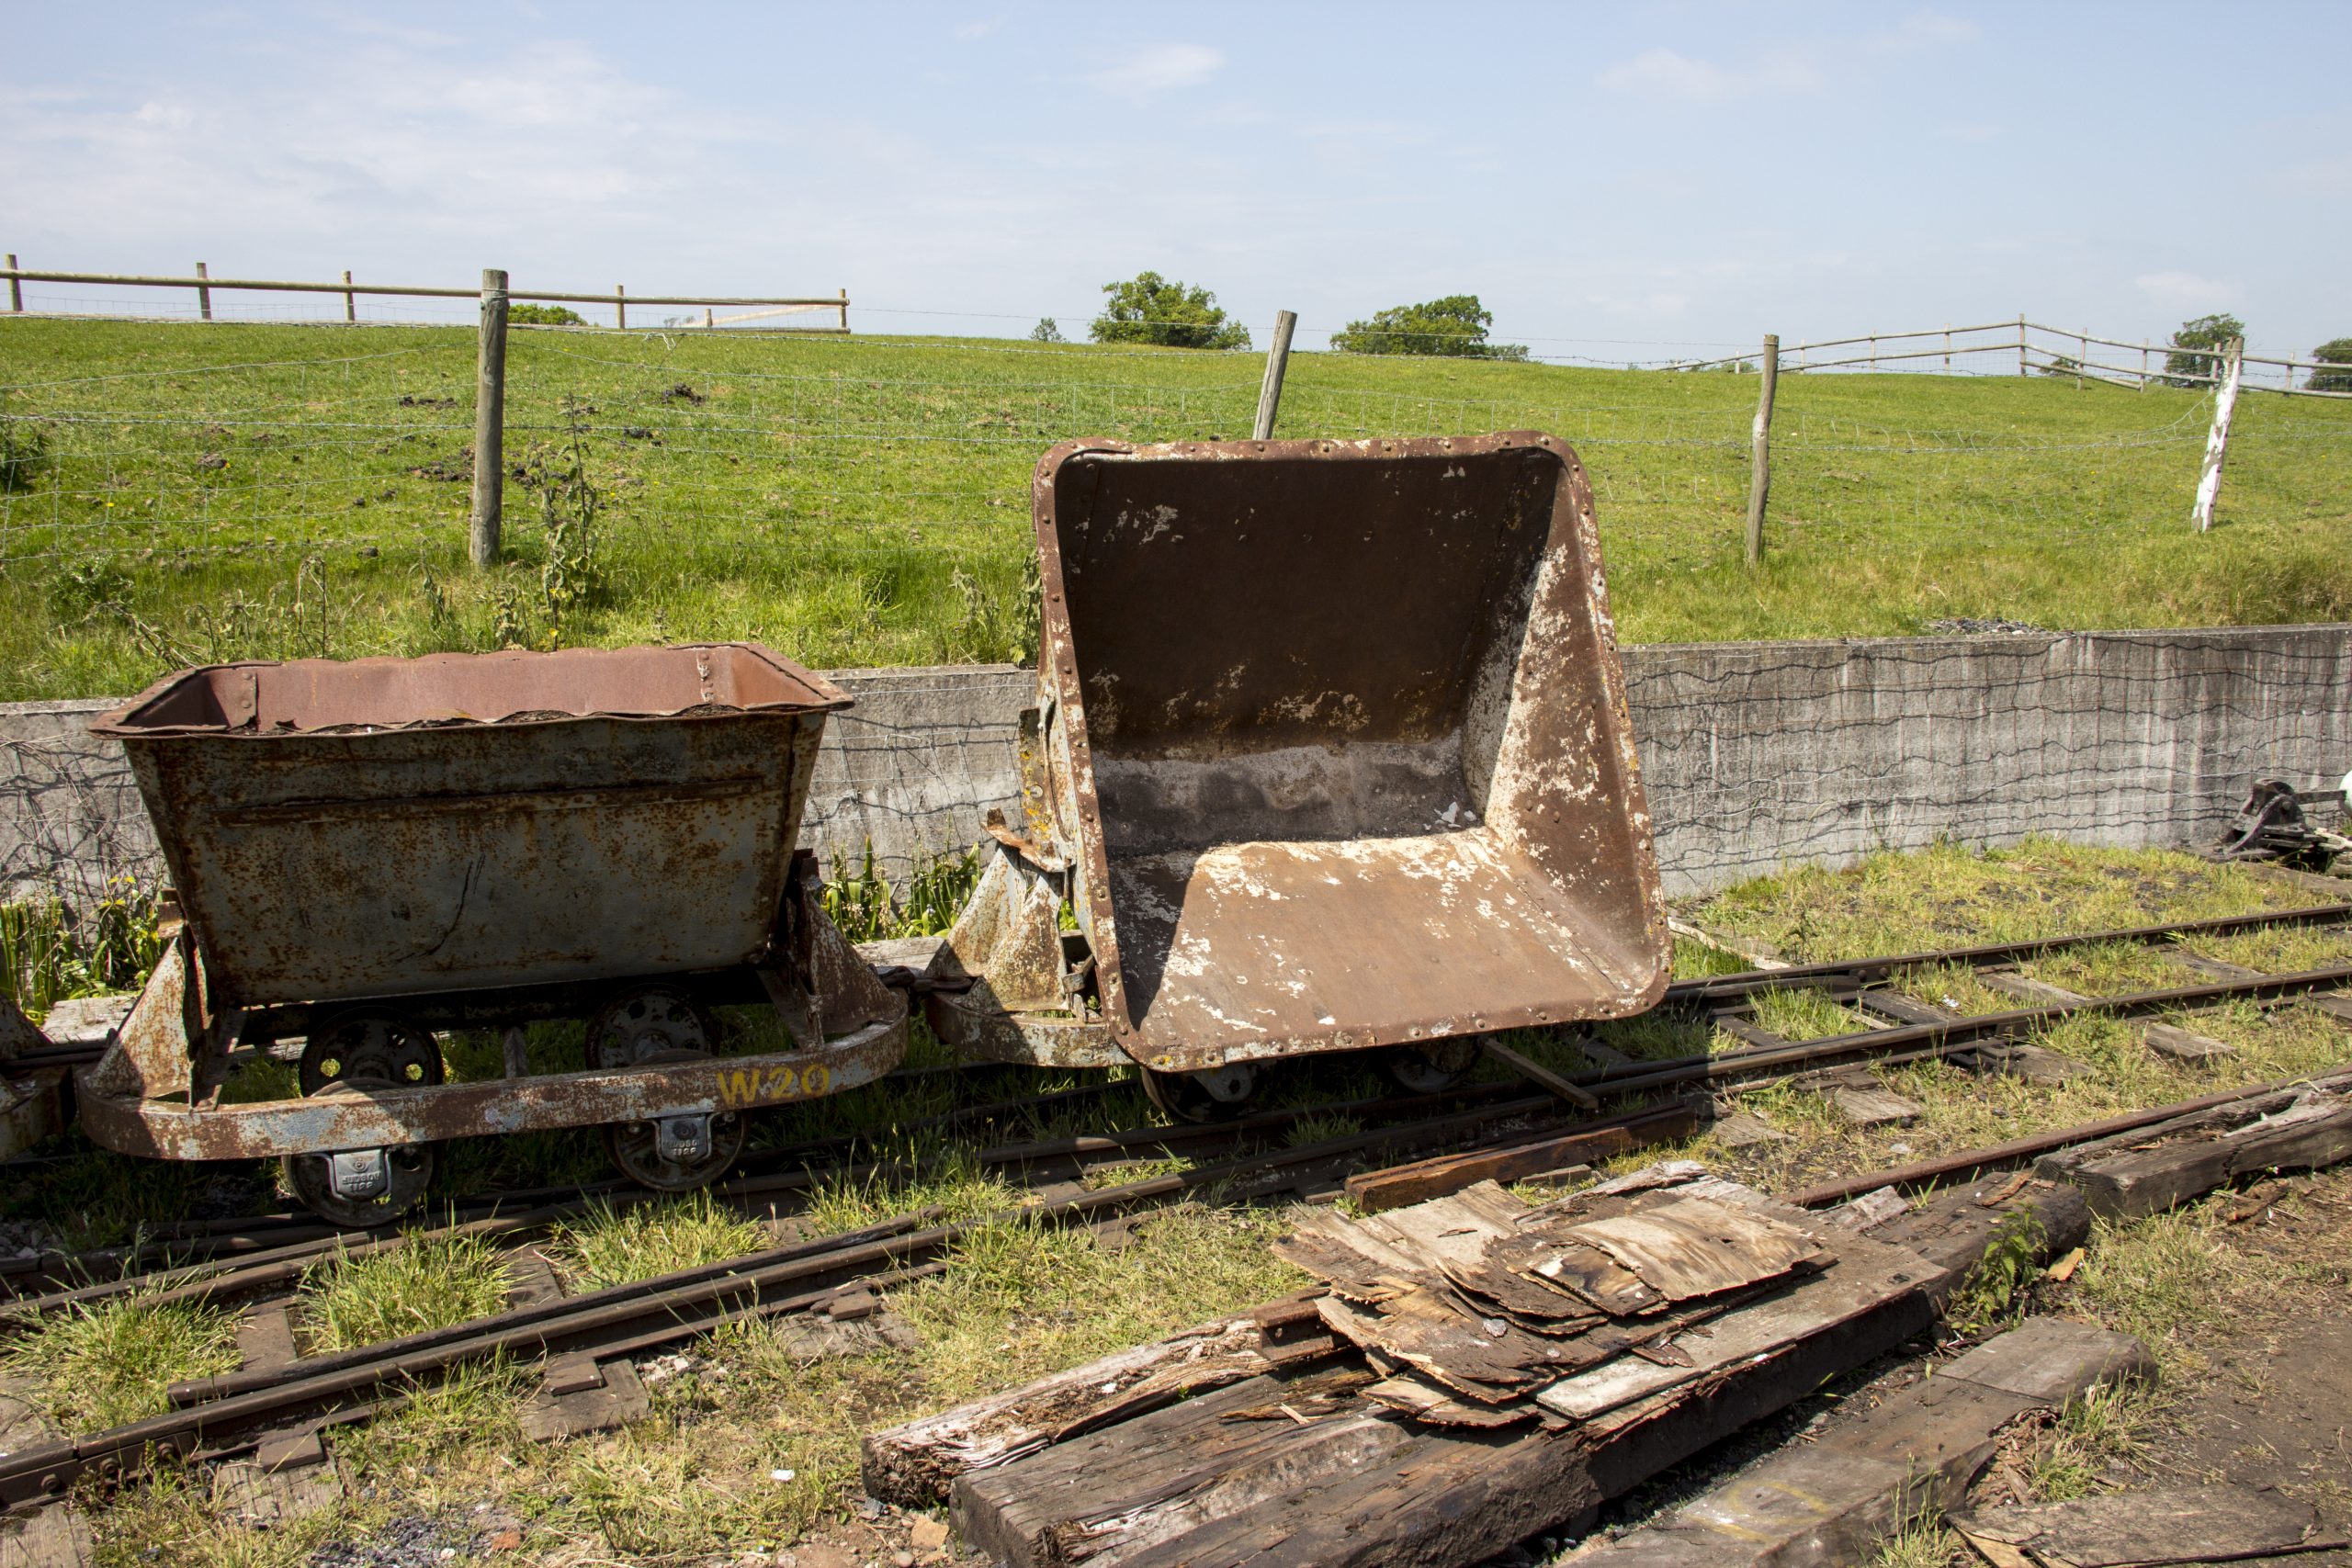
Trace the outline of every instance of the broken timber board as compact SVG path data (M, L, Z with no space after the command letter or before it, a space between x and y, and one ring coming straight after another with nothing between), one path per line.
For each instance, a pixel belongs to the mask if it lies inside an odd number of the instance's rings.
M2107 1219L2135 1218L2160 1213L2245 1175L2267 1169L2318 1169L2352 1158L2352 1096L2314 1088L2267 1095L2041 1156L2035 1168L2038 1176L2075 1185L2095 1213Z
M1986 1543L2011 1548L2024 1561L2062 1562L2076 1568L2142 1568L2145 1565L2237 1561L2352 1545L2343 1534L2324 1530L2312 1506L2270 1490L2209 1485L2095 1496L2054 1504L1985 1508L1952 1515L1951 1524L1990 1559Z
M1808 1445L1781 1448L1673 1513L1578 1559L1595 1568L1825 1568L1870 1561L1880 1542L1961 1501L2008 1424L2030 1412L2052 1409L2097 1386L2146 1374L2153 1363L2137 1341L2088 1325L2037 1317L1860 1413L1842 1409Z
M1272 1371L1290 1340L1329 1345L1310 1300L1302 1297L1179 1333L912 1422L868 1434L861 1444L861 1475L865 1490L878 1500L924 1508L944 1501L956 1477L1048 1445L1069 1434Z
M1506 1147L1439 1156L1350 1177L1345 1184L1348 1195L1368 1213L1376 1213L1446 1195L1482 1180L1511 1181L1578 1164L1594 1164L1618 1154L1688 1135L1699 1129L1699 1113L1688 1105L1679 1104L1632 1114L1613 1122L1589 1126L1566 1134Z
M1928 1266L1915 1257L1681 1168L1655 1185L1626 1179L1544 1207L1541 1213L1570 1218L1623 1216L1694 1198L1749 1206L1760 1218L1798 1228L1830 1257L1830 1265L1713 1316L1682 1346L1693 1368L1621 1358L1661 1375L1663 1383L1634 1386L1593 1420L1503 1433L1426 1427L1381 1413L1369 1418L1388 1428L1371 1437L1361 1415L1280 1423L1248 1438L1208 1437L1201 1426L1227 1402L1263 1407L1281 1380L1264 1379L1136 1421L1088 1433L1084 1453L1038 1452L961 1475L952 1494L966 1539L1021 1567L1085 1561L1098 1568L1193 1568L1302 1562L1443 1568L1477 1562L1532 1533L1575 1517L1928 1326L1934 1314L1918 1282ZM1065 1498L1059 1507L1040 1499L1049 1487Z

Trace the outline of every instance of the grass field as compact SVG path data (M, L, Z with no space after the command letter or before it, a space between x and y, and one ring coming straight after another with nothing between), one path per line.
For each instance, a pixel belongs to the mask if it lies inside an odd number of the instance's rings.
M1261 367L1257 356L931 339L517 332L509 356L506 565L479 575L462 564L472 426L473 339L469 330L138 323L26 318L0 327L0 700L126 693L178 663L239 658L753 637L819 667L999 659L1015 653L1028 535L1027 474L1046 446L1074 434L1150 440L1247 435ZM1545 428L1575 445L1593 475L1621 630L1627 642L1915 633L1945 617L2005 617L2064 629L2352 617L2352 405L2251 394L2240 408L2218 530L2199 538L2186 523L2209 413L2204 394L2015 378L1844 375L1783 378L1775 425L1770 560L1753 574L1738 559L1755 382L1740 377L1310 354L1293 358L1279 434L1304 437ZM595 509L582 536L574 449Z

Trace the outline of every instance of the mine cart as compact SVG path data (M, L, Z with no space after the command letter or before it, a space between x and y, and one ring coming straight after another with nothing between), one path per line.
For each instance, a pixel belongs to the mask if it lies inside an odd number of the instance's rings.
M827 682L753 644L723 645L232 664L180 672L92 728L122 742L153 820L178 904L162 959L129 1018L78 1084L83 1125L97 1143L122 1152L185 1161L281 1156L297 1197L338 1224L382 1224L423 1196L441 1139L600 1124L617 1165L646 1186L685 1190L716 1178L741 1152L747 1111L851 1089L895 1067L905 1049L906 1009L821 913L812 859L794 849L824 718L852 701ZM587 1020L584 1070L532 1073L525 1024L561 1017ZM437 1031L503 1031L503 1075L448 1082ZM764 1044L729 1054L716 1007L772 1006L781 1023ZM242 1089L264 1055L294 1056L295 1090L256 1100Z
M1669 939L1606 597L1589 484L1574 453L1551 435L1514 433L1453 439L1057 446L1036 469L1032 500L1044 594L1038 699L1023 726L1020 819L993 821L982 880L950 938L944 979L925 1003L934 1029L969 1056L1072 1066L1139 1065L1156 1099L1175 1115L1207 1117L1245 1101L1269 1059L1376 1048L1408 1086L1436 1089L1468 1071L1483 1032L1626 1015L1654 1005L1668 978Z

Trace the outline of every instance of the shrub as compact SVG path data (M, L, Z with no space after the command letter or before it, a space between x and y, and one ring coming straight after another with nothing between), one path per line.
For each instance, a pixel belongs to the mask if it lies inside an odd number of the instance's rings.
M509 305L508 320L511 324L558 326L572 326L586 325L584 319L570 309L560 306L525 303Z
M2308 389L2323 391L2352 392L2352 337L2342 337L2324 343L2312 351L2312 359L2328 364L2344 366L2348 368L2314 371L2306 385Z
M2243 339L2246 330L2244 322L2231 314L2222 313L2204 316L2187 321L2173 334L2165 368L2169 384L2190 389L2208 383L2193 378L2215 378L2221 373L2222 361L2216 352L2233 338Z
M1525 345L1490 344L1486 335L1493 319L1475 295L1458 295L1414 305L1401 305L1378 311L1368 321L1353 321L1331 337L1331 347L1342 352L1524 360L1529 355Z
M1128 281L1104 284L1103 292L1111 297L1110 303L1090 326L1090 336L1098 343L1140 343L1171 347L1222 350L1250 348L1250 332L1216 305L1213 292L1163 278L1159 273L1146 270Z
M1067 341L1055 318L1042 317L1028 335L1031 341L1042 343L1062 343Z

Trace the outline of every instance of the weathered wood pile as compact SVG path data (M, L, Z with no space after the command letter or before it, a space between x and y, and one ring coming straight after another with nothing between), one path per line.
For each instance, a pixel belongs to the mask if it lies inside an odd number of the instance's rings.
M1277 1250L1320 1282L1313 1291L866 1438L863 1475L875 1496L914 1506L950 1503L965 1543L1023 1568L1268 1568L1272 1563L1470 1565L1541 1531L1580 1529L1600 1504L1929 1327L1942 1301L2002 1237L2022 1235L2046 1258L2085 1242L2092 1213L2144 1214L2258 1169L2316 1168L2352 1156L2352 1079L2342 1074L2068 1149L2029 1171L1988 1176L1917 1204L1885 1189L1823 1212L1795 1209L1678 1160L1534 1205L1487 1181L1359 1218L1310 1210ZM1991 1433L2026 1404L2052 1405L2123 1365L2094 1330L2062 1354L2032 1336L2012 1336L1976 1381L1933 1379L1917 1409L1888 1410L1841 1461L1850 1493L1819 1518L1789 1518L1789 1540L1861 1540L1905 1509L1951 1506ZM1724 1551L1682 1519L1624 1540L1627 1562ZM1867 1450L1897 1440L1899 1484L1883 1485ZM1402 1167L1426 1190L1444 1170Z
M1533 1207L1490 1185L1355 1222L1320 1212L1280 1246L1325 1288L1240 1319L867 1439L868 1490L905 1502L933 1499L944 1480L965 1541L1017 1564L1469 1563L1599 1503L1923 1329L1934 1316L1924 1285L1942 1271L1920 1257L1676 1162Z

